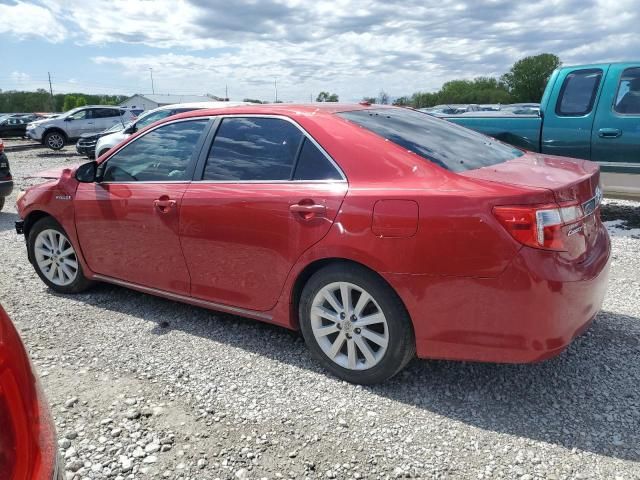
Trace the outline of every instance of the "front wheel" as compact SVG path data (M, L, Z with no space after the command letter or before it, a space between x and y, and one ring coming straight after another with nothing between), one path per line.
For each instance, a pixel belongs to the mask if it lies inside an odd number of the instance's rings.
M397 374L415 355L415 341L410 319L398 296L385 281L369 270L356 265L337 264L322 269L315 273L306 284L301 295L299 309L300 326L307 345L316 359L328 370L337 376L352 383L371 384L382 382Z
M46 134L43 140L44 145L48 147L53 150L59 150L63 148L65 144L65 138L63 134L57 131L53 131Z
M62 226L51 217L46 217L37 221L30 230L28 240L29 256L38 275L47 286L58 293L78 293L90 287L92 282L85 277L75 250Z

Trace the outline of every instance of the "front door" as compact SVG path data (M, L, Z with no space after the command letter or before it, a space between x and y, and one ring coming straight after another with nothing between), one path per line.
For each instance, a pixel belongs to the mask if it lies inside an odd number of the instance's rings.
M175 293L189 294L190 281L178 234L183 196L192 178L197 154L209 119L195 119L178 121L162 125L133 140L101 164L102 181L94 184L80 184L74 201L76 225L80 246L88 265L93 272L120 280Z
M592 159L599 162L610 171L614 171L620 167L633 168L640 173L640 63L632 66L614 64L609 68L607 88L603 93L595 120L592 133Z
M191 296L218 303L258 311L267 311L275 305L290 270L302 253L324 237L333 223L347 190L347 184L341 172L315 142L304 134L298 126L283 118L227 117L221 121L209 153L203 157L195 176L201 180L192 182L183 198L180 229L183 248L191 276Z
M65 118L65 128L68 138L72 139L79 138L82 134L87 133L93 130L95 122L93 115L93 111L90 109L83 109Z

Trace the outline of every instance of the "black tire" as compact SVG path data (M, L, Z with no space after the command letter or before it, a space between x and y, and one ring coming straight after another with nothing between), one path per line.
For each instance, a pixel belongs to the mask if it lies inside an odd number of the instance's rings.
M0 197L0 210L1 212L5 204L5 197Z
M299 305L299 315L301 331L312 356L334 375L351 383L364 384L373 384L382 382L392 377L402 370L415 355L415 338L410 318L400 298L384 280L373 272L359 265L347 263L337 263L323 268L312 275L302 290ZM363 289L375 299L386 319L388 332L388 343L384 354L377 364L370 368L358 370L346 368L334 362L322 349L313 333L311 317L311 310L314 298L326 286L336 282L347 282Z
M109 148L105 148L107 149L103 149L97 156L95 156L96 159L100 157L108 151L109 151Z
M53 150L60 150L64 147L66 143L66 139L65 135L61 132L57 130L53 130L45 134L43 138L43 144L49 148Z
M51 281L44 273L38 264L36 259L35 248L36 240L39 234L45 230L54 230L69 238L62 226L53 217L45 217L38 220L30 229L27 242L28 254L30 260L33 265L36 272L43 282L50 288L56 292L66 294L79 293L91 287L94 283L87 279L83 273L82 266L76 254L75 258L77 263L77 270L75 278L72 282L66 285L59 285ZM75 246L71 245L75 249Z

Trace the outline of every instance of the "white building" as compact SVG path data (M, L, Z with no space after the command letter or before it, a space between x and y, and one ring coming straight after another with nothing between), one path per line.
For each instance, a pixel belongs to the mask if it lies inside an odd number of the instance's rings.
M154 109L162 106L180 103L184 103L207 102L224 100L215 96L197 95L146 94L136 94L128 99L120 103L120 106L130 108L146 110Z

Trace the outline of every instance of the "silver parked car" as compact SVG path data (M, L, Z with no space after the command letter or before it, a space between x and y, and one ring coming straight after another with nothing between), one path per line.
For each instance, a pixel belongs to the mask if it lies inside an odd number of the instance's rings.
M133 122L125 127L114 132L103 135L98 139L94 150L96 159L110 149L118 144L132 134L155 122L170 116L181 113L198 109L211 109L247 105L246 102L213 101L211 102L205 102L185 103L162 106L155 109L144 112Z
M54 150L59 150L66 144L76 140L83 134L100 132L117 124L125 125L136 117L131 110L125 108L113 106L84 106L73 109L54 118L49 118L32 122L26 128L26 137L40 142Z

